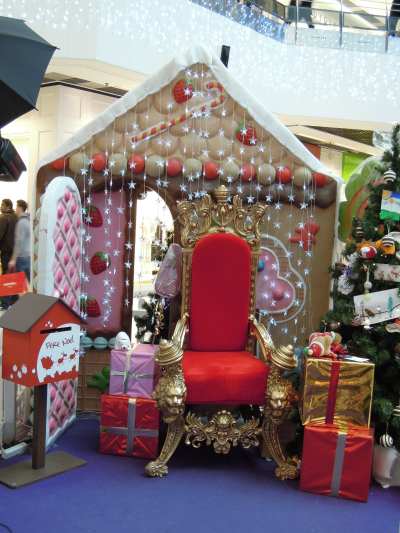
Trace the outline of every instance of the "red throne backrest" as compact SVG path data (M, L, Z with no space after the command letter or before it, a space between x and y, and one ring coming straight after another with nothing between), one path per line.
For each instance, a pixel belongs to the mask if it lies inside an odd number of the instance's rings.
M235 235L228 233L217 233L205 236L196 243L192 256L189 341L191 350L198 351L240 351L245 349L248 336L248 326L251 280L251 250L246 241Z

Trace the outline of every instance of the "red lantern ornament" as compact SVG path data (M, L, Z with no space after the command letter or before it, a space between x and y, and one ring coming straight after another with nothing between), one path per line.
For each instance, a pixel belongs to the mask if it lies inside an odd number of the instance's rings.
M360 250L360 254L363 259L374 259L377 254L377 249L373 246L362 246Z
M129 158L128 163L128 167L133 173L134 174L140 174L144 171L145 167L145 161L143 157L140 155L134 154Z
M218 177L219 167L217 164L211 161L208 161L204 163L203 168L203 173L206 180L214 180Z
M96 172L100 172L104 170L107 165L107 158L105 154L101 152L93 155L91 159L92 161L91 166L92 164L92 169Z
M319 173L314 173L313 176L313 180L316 187L319 188L324 187L328 182L328 178L326 175Z
M166 172L168 177L175 177L181 173L183 167L182 163L179 159L175 158L172 158L167 160L166 167Z
M254 166L246 163L242 165L240 173L241 175L241 179L244 181L250 182L251 181L255 178L256 174L256 170Z
M289 167L285 166L278 166L276 170L276 179L279 183L284 184L290 183L290 182L292 178L292 173Z
M55 170L60 171L67 170L68 168L68 158L61 158L56 160L51 163L51 167Z

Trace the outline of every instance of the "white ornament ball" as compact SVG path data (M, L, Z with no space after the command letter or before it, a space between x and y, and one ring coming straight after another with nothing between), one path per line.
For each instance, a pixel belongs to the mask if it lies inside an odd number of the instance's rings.
M274 167L270 164L264 163L259 166L257 170L257 174L258 180L262 185L267 185L271 184L275 182L276 171Z
M364 284L364 288L366 291L370 291L372 287L372 283L370 281L366 281Z
M183 174L186 178L190 176L191 176L195 179L200 177L202 173L202 164L200 160L192 158L191 158L184 160L183 169Z
M392 414L393 417L400 417L400 404L396 406L393 411Z
M80 174L82 168L83 169L87 169L89 166L90 161L88 156L82 152L78 152L74 154L69 158L69 167L72 172L76 174Z
M295 186L299 188L303 187L303 185L308 185L312 180L312 174L310 170L306 167L301 166L303 167L297 167L294 172L293 178L293 182Z
M395 173L392 169L388 169L383 175L384 183L386 184L390 184L394 182L396 178L396 174Z
M114 175L121 174L121 172L126 171L127 167L127 157L125 156L121 153L115 153L110 156L109 161L109 166L113 174Z
M239 166L233 161L226 161L222 166L221 170L222 170L221 178L223 181L227 183L231 183L237 180L239 176L240 170Z
M384 434L380 437L380 443L382 447L388 448L392 447L394 443L393 439L388 433Z
M156 178L159 178L163 176L165 171L165 162L163 158L157 155L151 155L146 159L145 166L145 171L148 176Z

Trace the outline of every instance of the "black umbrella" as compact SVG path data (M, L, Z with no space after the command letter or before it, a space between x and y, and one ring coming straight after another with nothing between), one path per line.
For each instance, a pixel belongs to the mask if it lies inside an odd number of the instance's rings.
M0 128L29 111L35 108L36 101L46 68L56 48L50 44L33 31L21 20L0 16Z

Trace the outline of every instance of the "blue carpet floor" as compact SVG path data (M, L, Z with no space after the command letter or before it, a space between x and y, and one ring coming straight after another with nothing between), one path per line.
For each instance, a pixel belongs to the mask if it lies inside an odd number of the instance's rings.
M86 466L21 489L12 490L0 485L0 522L6 524L13 533L243 533L399 533L400 513L400 488L384 490L374 484L367 504L299 492L297 482L281 482L273 477L273 465L262 460L254 453L236 450L228 456L217 456L209 449L195 450L182 446L171 462L169 477L161 479L148 479L143 474L144 460L101 455L97 453L98 423L94 420L80 420L68 430L60 440L56 449L67 451L87 460ZM2 461L0 468L9 464ZM7 530L0 526L0 533Z

